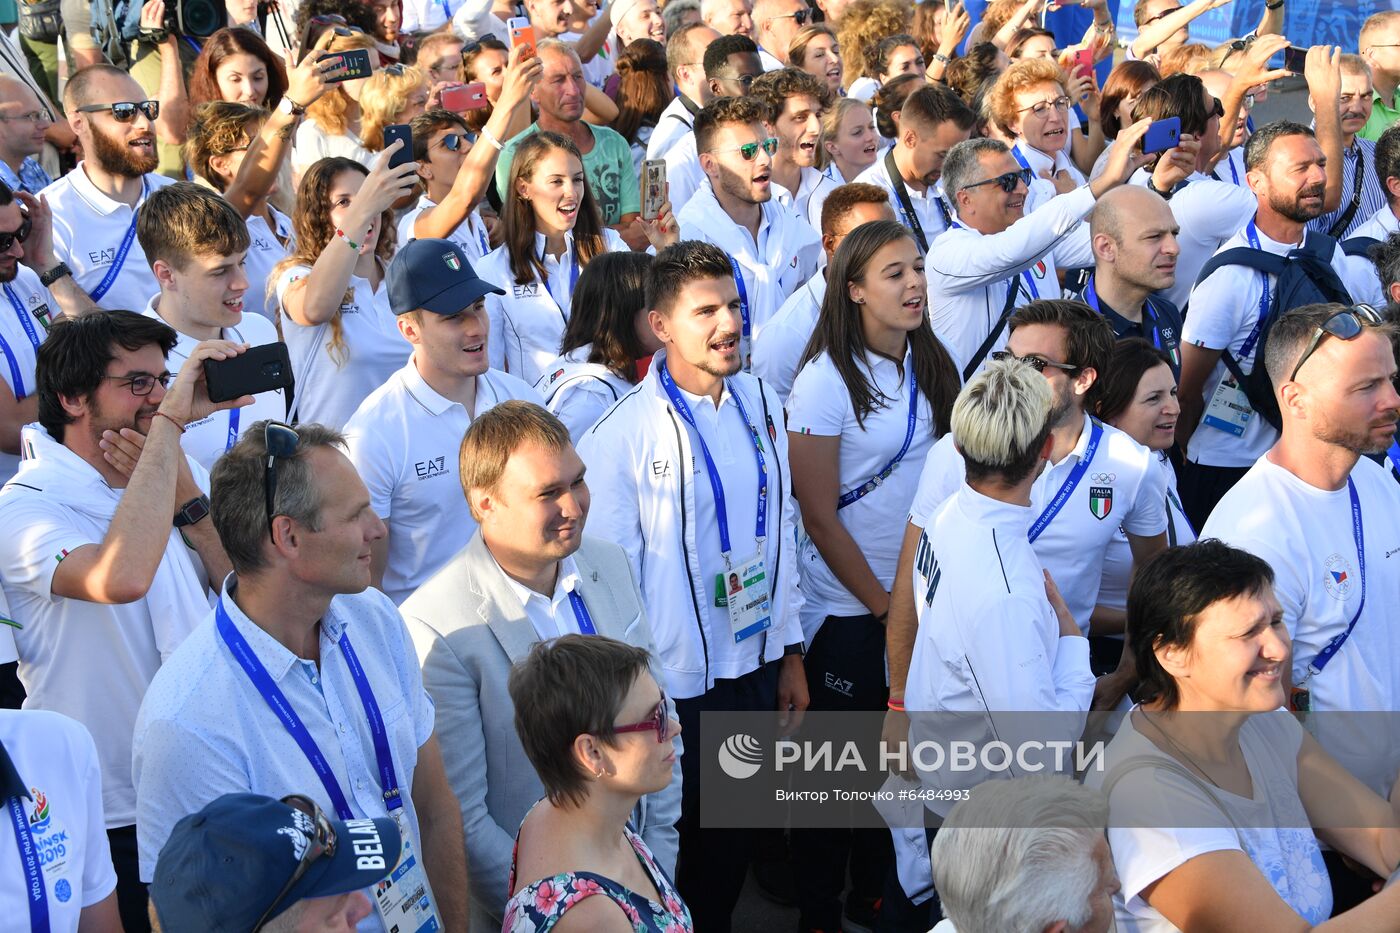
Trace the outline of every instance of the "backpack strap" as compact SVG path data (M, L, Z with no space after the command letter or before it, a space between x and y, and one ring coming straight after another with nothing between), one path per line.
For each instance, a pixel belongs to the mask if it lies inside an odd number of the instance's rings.
M1206 264L1198 275L1195 285L1199 286L1212 274L1222 267L1235 265L1248 267L1264 273L1276 276L1281 273L1286 263L1286 257L1245 246L1232 248L1216 254Z
M1021 276L1017 274L1011 277L1004 306L998 319L987 337L975 352L963 371L963 383L967 382L980 366L1002 333L1014 309L1014 303L1020 288Z
M1370 250L1373 246L1378 245L1381 241L1375 238L1364 236L1357 236L1340 241L1339 245L1345 255L1351 257L1358 257L1370 259Z

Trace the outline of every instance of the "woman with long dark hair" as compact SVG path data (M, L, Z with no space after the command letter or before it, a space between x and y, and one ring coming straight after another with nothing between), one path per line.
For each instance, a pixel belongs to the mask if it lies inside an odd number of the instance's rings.
M620 111L611 125L630 145L633 157L633 166L639 177L648 142L661 115L674 97L673 84L668 74L665 47L659 42L646 38L633 40L619 55L615 67L619 79L615 96Z
M571 313L562 338L559 358L547 365L536 386L546 400L547 407L567 426L575 444L615 401L632 389L638 380L637 363L662 348L648 324L645 300L645 276L653 258L645 253L613 252L596 257L583 271L573 292Z
M831 260L821 312L787 403L793 488L807 535L799 554L805 600L801 624L810 647L804 660L812 709L879 711L887 704L884 628L901 542L891 531L906 519L926 457L938 437L947 432L960 383L958 368L928 323L924 257L908 230L897 222L885 220L862 224L844 238ZM854 918L869 912L881 889L891 854L888 831L813 830L793 834L803 929L840 929L840 896L848 866L856 883L845 912Z
M189 95L191 108L212 100L224 100L264 107L272 111L277 107L288 88L288 78L285 64L256 32L241 27L219 29L206 40L191 69L189 81Z

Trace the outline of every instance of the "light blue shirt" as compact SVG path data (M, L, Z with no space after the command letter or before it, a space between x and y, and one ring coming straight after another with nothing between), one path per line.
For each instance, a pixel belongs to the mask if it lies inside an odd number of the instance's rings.
M133 745L133 775L137 788L137 818L141 878L150 881L159 852L178 820L227 792L253 792L278 798L293 793L307 795L333 817L333 804L310 762L256 689L220 637L211 612L162 667L151 684L137 720ZM229 595L237 576L228 576L222 598L228 615L284 694L327 759L357 818L387 816L370 732L364 708L337 641L347 632L383 714L405 807L416 838L419 829L411 793L418 750L433 734L434 706L424 688L414 650L394 603L376 589L335 597L321 622L320 675L314 683L297 657L249 619ZM382 930L376 913L360 924L360 931Z
M23 159L18 174L6 164L0 161L0 180L13 190L21 190L35 195L52 183L52 179L33 156Z

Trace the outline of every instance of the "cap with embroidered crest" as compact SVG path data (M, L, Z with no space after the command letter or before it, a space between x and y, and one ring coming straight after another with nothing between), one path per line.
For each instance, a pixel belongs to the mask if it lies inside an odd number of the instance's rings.
M457 243L444 239L428 238L413 240L398 250L389 266L386 279L390 307L396 315L421 309L444 315L457 314L488 294L504 294L503 290L478 277L468 259Z

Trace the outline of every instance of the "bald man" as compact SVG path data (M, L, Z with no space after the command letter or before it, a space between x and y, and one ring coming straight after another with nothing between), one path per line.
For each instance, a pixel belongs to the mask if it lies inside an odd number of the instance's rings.
M753 16L753 3L749 0L701 0L701 11L702 21L721 35L743 35L751 39L756 39Z
M1131 185L1112 189L1099 199L1090 217L1090 236L1096 266L1080 298L1109 320L1117 338L1142 337L1170 355L1174 370L1179 370L1179 346L1182 322L1177 307L1158 293L1175 285L1179 248L1177 242L1179 227L1166 200L1146 187Z
M13 190L21 190L34 195L53 181L35 158L42 150L46 132L53 122L47 109L28 85L9 75L0 75L0 179Z

